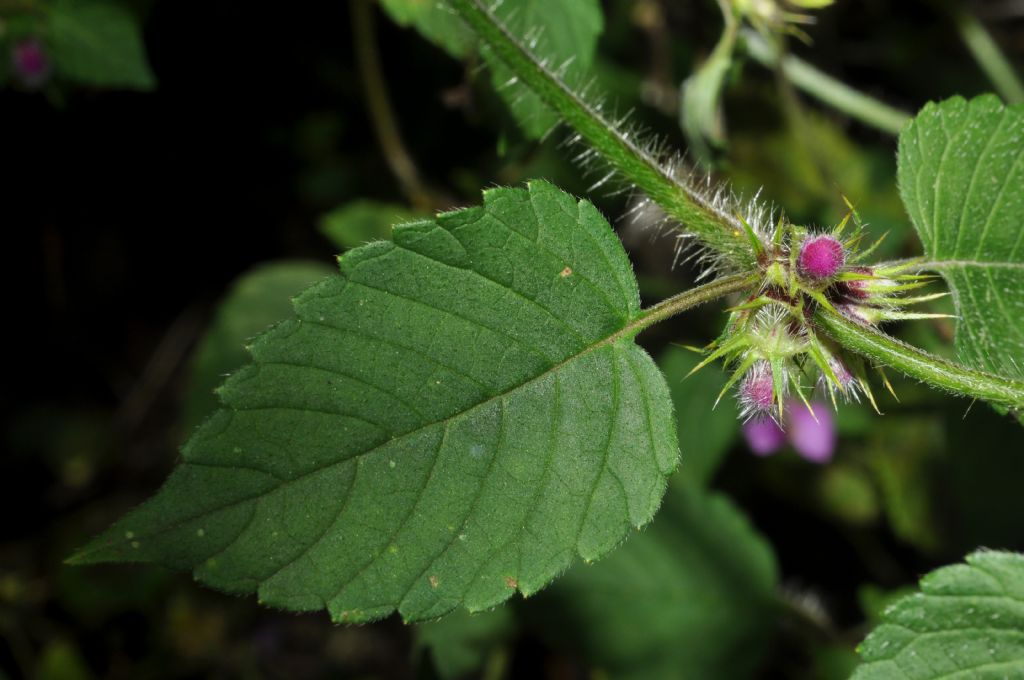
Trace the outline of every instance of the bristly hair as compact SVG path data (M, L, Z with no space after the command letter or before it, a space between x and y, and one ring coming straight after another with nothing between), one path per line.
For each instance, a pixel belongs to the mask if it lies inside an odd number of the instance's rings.
M760 202L757 196L750 200L742 200L726 185L712 181L710 175L690 167L680 153L669 146L665 141L631 120L632 111L614 116L605 99L596 94L595 80L571 82L584 76L571 58L555 65L551 59L539 57L535 51L544 37L541 29L529 29L521 38L511 33L494 14L503 1L495 0L486 11L491 20L559 93L573 102L574 110L580 111L627 153L630 160L645 166L649 175L655 175L650 186L636 186L625 179L615 160L605 158L588 143L586 131L570 132L561 145L570 147L583 146L572 158L592 180L591 191L611 186L613 192L631 191L646 194L634 203L634 211L643 212L646 200L656 203L665 215L653 224L656 234L672 233L676 235L677 262L693 259L703 269L702 276L749 269L756 265L756 257L747 234L749 229L765 242L775 217L774 210ZM520 78L514 77L505 83L506 88L519 84Z

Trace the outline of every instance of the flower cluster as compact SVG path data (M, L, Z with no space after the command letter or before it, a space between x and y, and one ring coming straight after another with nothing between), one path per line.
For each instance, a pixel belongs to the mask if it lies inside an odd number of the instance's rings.
M815 311L822 307L869 326L893 319L926 318L944 315L908 312L905 306L938 298L946 293L909 297L905 293L928 284L930 277L905 273L914 263L904 263L871 267L859 264L882 240L861 251L858 247L863 235L863 226L852 211L831 233L813 233L802 227L780 222L769 235L758 233L744 223L763 274L761 286L731 310L724 333L709 347L709 353L694 371L719 358L735 368L721 394L736 386L741 418L747 421L773 420L777 427L785 424L787 414L797 411L786 403L804 404L800 410L816 415L809 402L816 392L829 398L836 407L838 400L859 400L863 394L877 410L866 376L864 362L817 332L813 319ZM843 235L852 216L856 226L850 236Z

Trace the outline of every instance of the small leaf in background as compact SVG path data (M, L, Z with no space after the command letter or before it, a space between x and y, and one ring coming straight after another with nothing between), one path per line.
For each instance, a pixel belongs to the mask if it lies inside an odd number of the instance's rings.
M313 262L285 261L262 265L242 275L233 283L230 291L220 303L209 327L195 349L189 371L189 384L183 402L183 431L190 432L217 408L219 402L214 392L228 374L248 363L249 356L245 349L247 342L273 324L289 317L292 312L292 298L316 282L330 275L335 269L330 265Z
M712 150L724 147L726 140L726 131L721 105L722 93L732 65L737 36L737 20L729 17L722 35L711 54L683 84L680 90L680 124L688 143L689 148L701 161L710 162Z
M537 57L547 62L552 69L559 69L565 64L570 63L563 76L572 84L580 74L587 74L594 60L598 39L604 26L602 9L599 0L509 0L495 6L495 13L509 31L530 43L535 43L533 50ZM558 116L529 89L517 83L514 76L491 50L484 48L482 53L492 72L492 80L496 89L508 105L527 138L539 139L558 123Z
M688 377L689 372L701 361L701 355L676 346L670 346L660 356L658 364L667 378L675 409L677 430L681 444L682 465L679 474L704 486L708 484L738 435L739 423L735 415L737 409L731 392L724 396L718 406L714 408L715 397L725 384L726 377L717 366L710 366Z
M476 614L458 611L440 620L417 625L415 631L415 647L425 652L441 680L455 680L466 676L484 666L489 655L500 653L501 645L514 634L517 626L512 609L507 606Z
M86 85L101 87L147 90L155 88L155 80L148 63L140 29L135 18L123 6L102 0L57 0L50 13L49 34L58 73L62 77Z
M379 242L350 251L339 260L340 272L297 297L294 314L252 344L253 363L232 376L219 391L223 407L182 448L182 462L154 498L121 520L72 558L71 562L153 562L193 571L197 581L233 593L255 593L269 606L305 611L327 609L338 622L366 622L398 611L410 622L436 618L460 606L476 612L496 606L516 592L535 593L568 567L576 557L597 560L654 516L679 455L668 388L650 357L632 341L629 331L641 308L629 259L607 222L592 205L539 180L523 188L485 191L483 205L396 227L393 242Z
M426 39L444 49L452 56L460 59L469 56L475 48L476 42L475 34L448 8L443 4L443 0L380 0L380 5L396 24L406 27L412 26Z
M374 241L390 239L393 226L397 224L415 219L416 215L409 209L399 205L366 200L357 200L340 207L323 216L319 225L320 232L341 252Z
M999 373L1024 376L1024 231L1021 227L1024 203L1024 106L1005 107L995 95L984 95L968 101L960 97L926 105L900 135L898 163L899 190L923 245L931 269L939 272L953 290L958 317L955 343L960 358L967 363Z
M1024 677L1024 555L995 551L978 551L966 557L966 563L941 568L926 575L921 581L921 592L899 600L884 612L883 621L857 648L863 661L851 680L898 679L929 680L943 678L1003 678Z
M753 676L774 630L774 590L778 577L775 559L768 542L751 527L746 517L723 495L709 493L686 481L672 483L663 508L650 528L597 565L579 565L537 599L526 602L526 617L557 645L568 645L614 678L656 679L725 678L737 680Z

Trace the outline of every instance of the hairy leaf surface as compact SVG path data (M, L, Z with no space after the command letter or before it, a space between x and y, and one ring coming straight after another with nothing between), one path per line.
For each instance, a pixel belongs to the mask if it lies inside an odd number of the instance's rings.
M942 678L998 679L1024 676L1024 556L1015 553L992 551L980 551L967 556L966 563L940 568L921 579L921 592L899 600L884 613L882 622L858 648L863 662L853 676L853 680L887 679L935 680Z
M1024 211L1024 106L1004 107L996 96L986 95L967 101L960 97L926 105L900 136L898 177L902 198L925 248L931 268L941 273L952 290L959 319L955 344L962 360L976 367L1020 376L1024 371L1024 228L1020 225Z
M437 617L460 605L474 611L492 607L516 592L535 593L579 556L596 560L652 518L678 456L667 385L649 357L631 341L640 304L629 261L611 229L595 208L541 181L524 188L486 191L484 205L397 227L392 242L378 242L351 251L339 260L340 272L295 299L295 319L283 322L253 342L253 364L232 376L220 391L223 406L182 449L182 462L154 499L135 510L79 553L74 561L150 561L193 570L198 581L234 593L256 592L265 604L296 610L328 609L334 621L358 622L379 618L397 610L409 621Z

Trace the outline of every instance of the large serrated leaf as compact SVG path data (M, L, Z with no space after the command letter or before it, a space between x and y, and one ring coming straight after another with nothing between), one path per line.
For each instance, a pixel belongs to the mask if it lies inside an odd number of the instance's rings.
M959 319L956 340L957 351L966 363L996 372L1021 375L1024 370L1024 229L1020 226L1024 208L1024 106L1004 107L996 96L986 95L967 101L960 97L926 105L900 136L898 177L902 198L925 248L930 268L939 271L952 289Z
M253 364L233 376L220 391L223 406L182 449L183 461L157 495L83 549L72 561L148 561L194 570L197 580L231 593L255 592L269 605L296 610L328 609L335 621L367 621L398 610L408 621L437 617L461 605L473 611L493 607L517 591L532 594L569 566L575 555L596 560L652 518L678 456L667 385L649 357L631 341L640 304L629 261L609 226L593 206L537 181L528 188L487 191L484 205L395 228L394 243L380 242L351 251L339 260L341 275L327 279L295 299L296 318L280 324L252 344Z
M936 680L940 678L1002 679L1024 677L1024 556L1010 552L980 551L967 556L966 563L941 568L925 576L921 582L921 592L899 600L884 612L882 624L869 635L859 648L863 663L852 676L853 680Z

